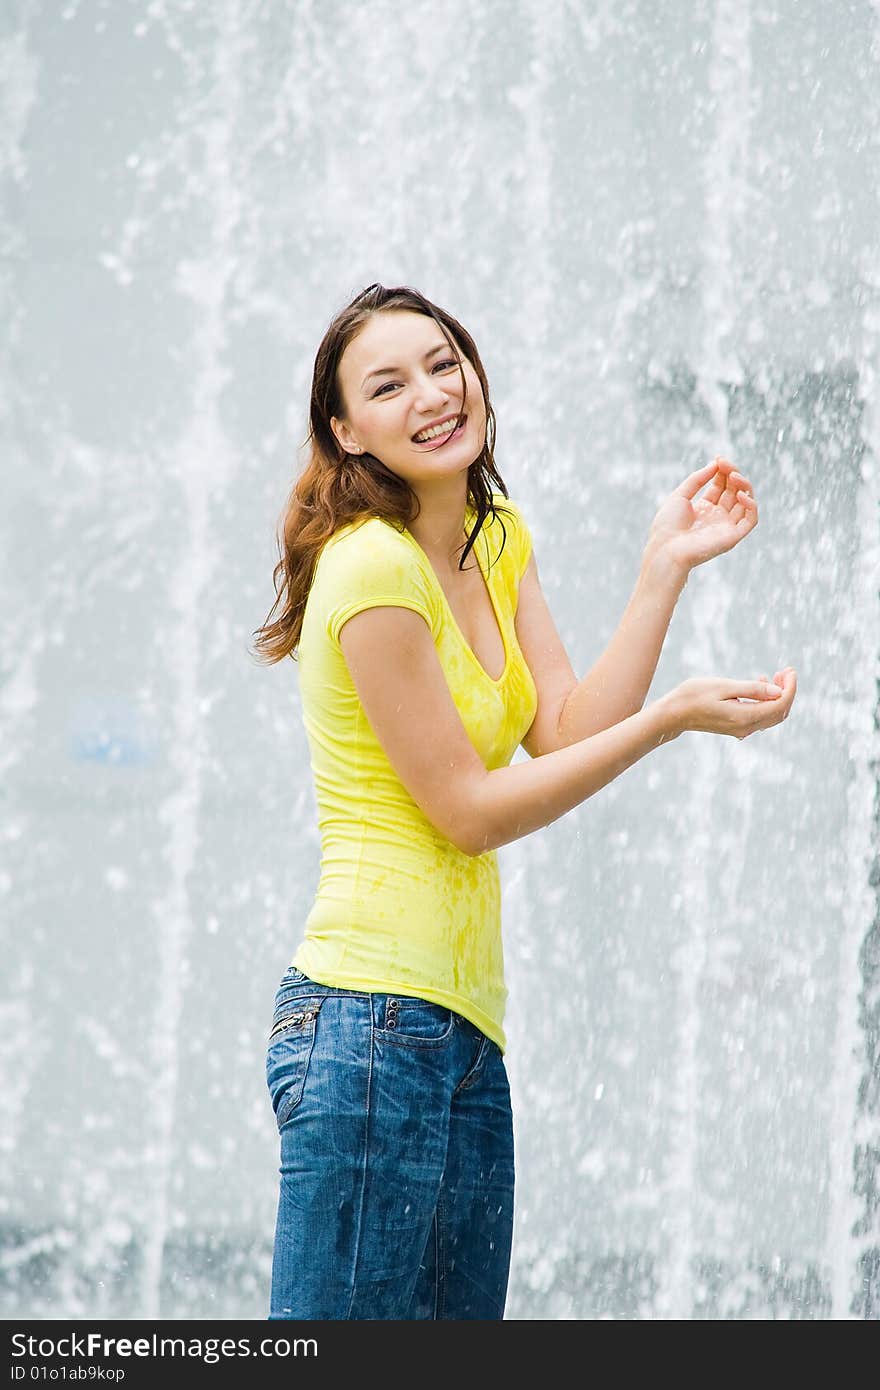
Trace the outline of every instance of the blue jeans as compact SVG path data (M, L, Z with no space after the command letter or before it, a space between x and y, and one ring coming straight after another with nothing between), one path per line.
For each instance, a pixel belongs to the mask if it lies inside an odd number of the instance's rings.
M508 1081L500 1048L468 1021L447 1008L415 998L334 988L318 984L291 966L278 989L266 1061L267 1083L280 1136L281 1178L272 1272L270 1319L501 1319L505 1305L512 1235L514 1183L513 1132Z

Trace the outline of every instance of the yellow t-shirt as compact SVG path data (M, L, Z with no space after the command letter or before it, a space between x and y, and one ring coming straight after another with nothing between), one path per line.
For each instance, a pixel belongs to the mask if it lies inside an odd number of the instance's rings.
M371 606L400 606L419 612L429 626L449 688L471 741L489 771L507 765L533 721L537 706L536 686L516 639L514 623L519 585L531 552L531 536L519 507L495 492L499 516L486 519L467 560L478 562L487 583L505 645L506 665L498 681L487 675L460 631L434 569L414 537L404 527L370 516L334 532L320 553L305 609L298 659L300 693L318 806L322 852L319 884L293 964L319 983L337 987L421 997L460 1013L504 1049L503 1017L506 999L502 946L500 885L496 851L470 857L459 850L428 821L395 772L366 717L340 647L339 634L346 619ZM468 506L467 530L476 518Z

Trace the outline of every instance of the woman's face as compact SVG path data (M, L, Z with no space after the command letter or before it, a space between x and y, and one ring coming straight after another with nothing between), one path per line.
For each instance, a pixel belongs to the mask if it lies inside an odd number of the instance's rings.
M465 470L479 457L485 442L486 412L479 378L467 358L451 350L433 319L416 312L400 310L374 313L344 351L338 368L345 418L332 418L331 426L342 447L352 454L370 453L401 478L414 485ZM421 437L426 428L454 423L464 401L458 355L467 385L467 405L463 425L451 432L446 427L426 440Z

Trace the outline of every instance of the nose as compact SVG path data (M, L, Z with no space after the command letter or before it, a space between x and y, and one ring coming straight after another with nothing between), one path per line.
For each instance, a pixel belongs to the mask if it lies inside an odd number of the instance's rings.
M438 408L449 401L450 393L444 384L438 377L427 374L423 374L419 380L414 395L415 406L417 410L426 413L436 412Z

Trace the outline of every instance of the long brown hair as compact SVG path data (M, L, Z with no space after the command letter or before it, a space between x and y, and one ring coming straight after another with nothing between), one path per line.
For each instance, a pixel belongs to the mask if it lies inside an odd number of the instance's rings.
M419 500L409 484L371 454L353 455L343 450L331 428L332 417L344 418L338 368L344 351L371 315L381 311L413 311L433 318L456 357L462 352L472 364L481 386L486 412L486 439L481 453L468 469L467 500L477 514L459 563L461 570L487 515L499 515L491 499L494 490L510 496L494 462L495 416L490 402L486 374L472 337L452 315L432 303L416 290L406 286L389 288L373 283L334 317L318 349L313 374L310 404L310 431L305 444L312 445L307 465L294 484L278 523L277 540L280 557L272 575L277 598L264 624L255 633L255 656L264 664L272 664L290 655L295 661L306 603L320 550L331 535L361 515L380 517L404 527L419 515ZM459 360L463 391L462 411L466 395L466 380Z

